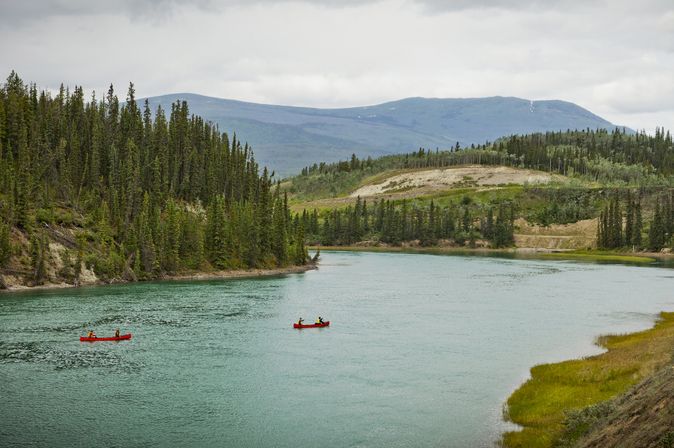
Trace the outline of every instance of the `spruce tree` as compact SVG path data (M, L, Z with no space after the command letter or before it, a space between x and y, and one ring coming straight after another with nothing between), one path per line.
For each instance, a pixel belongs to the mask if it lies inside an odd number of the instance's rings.
M288 243L287 230L285 221L287 209L284 206L284 202L280 195L280 184L277 184L276 190L274 194L274 209L272 219L273 226L272 229L272 251L275 257L277 266L282 266L287 263L288 253Z
M665 241L665 232L661 208L659 199L656 202L654 214L653 218L649 232L649 247L651 250L658 251L662 249L664 245Z
M641 248L642 244L642 236L643 224L641 206L641 201L640 196L635 203L634 209L635 211L634 226L632 236L632 244L637 248Z
M628 189L627 196L627 200L626 217L624 237L624 242L625 246L632 246L633 244L634 225L635 215L635 209L632 198L631 192Z
M614 206L613 225L615 229L614 232L614 247L618 248L623 246L623 231L622 227L623 219L620 204L617 198L614 201Z
M47 274L45 257L47 256L46 251L48 250L48 246L44 237L40 238L34 234L31 238L30 253L31 251L31 259L32 279L35 285L39 285L43 284Z
M0 221L0 268L6 266L10 260L12 253L12 247L10 237L10 226Z

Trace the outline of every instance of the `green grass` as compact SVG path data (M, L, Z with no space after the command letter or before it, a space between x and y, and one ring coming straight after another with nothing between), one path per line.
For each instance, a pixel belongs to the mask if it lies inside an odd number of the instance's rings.
M438 205L444 206L451 203L456 204L465 196L470 197L473 202L482 203L487 203L501 201L513 200L517 198L522 194L524 187L520 185L509 185L505 186L470 188L466 188L444 191L432 195L424 196L420 199L430 202L431 198Z
M375 185L384 182L390 178L403 174L425 171L434 169L436 168L401 168L397 169L390 169L380 172L376 174L365 177L361 179L357 187L358 188L368 185ZM350 193L350 191L344 193L346 194Z
M479 188L454 188L436 192L429 194L412 197L406 199L410 205L428 206L432 200L438 206L456 205L461 201L464 196L470 197L473 202L485 204L496 201L505 201L518 199L524 191L522 186L516 185L496 187L486 190L483 187ZM293 211L300 212L305 209L310 210L316 209L320 212L327 210L342 209L355 204L356 198L341 197L320 199L309 201L304 201L299 198L291 196L289 203ZM377 198L369 197L366 200L370 203ZM399 202L403 200L396 198L394 201ZM400 189L395 192L400 193L404 189Z
M562 259L585 261L605 262L620 263L634 263L645 264L657 261L655 258L637 255L627 255L618 253L595 251L576 251L572 252L560 252L540 254L541 258Z
M507 402L507 418L525 428L521 431L505 433L503 437L503 446L511 448L520 447L551 448L564 433L565 416L567 412L581 409L615 397L671 361L674 342L674 313L662 313L653 329L631 334L604 336L598 339L598 344L607 349L606 353L582 359L536 366L531 369L531 378L510 396Z

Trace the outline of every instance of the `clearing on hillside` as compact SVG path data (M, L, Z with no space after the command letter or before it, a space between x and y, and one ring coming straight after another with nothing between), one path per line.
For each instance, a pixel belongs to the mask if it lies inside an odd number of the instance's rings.
M572 250L596 248L596 240L597 218L581 220L574 223L564 224L553 224L546 226L537 225L529 223L524 219L518 218L515 222L516 229L514 234L515 246L519 248L552 249L561 249Z
M469 166L453 167L417 171L395 175L375 184L362 186L352 193L350 197L354 198L358 196L364 197L413 191L418 194L431 193L435 191L457 188L505 185L544 184L564 179L564 177L539 171L500 166L467 165Z

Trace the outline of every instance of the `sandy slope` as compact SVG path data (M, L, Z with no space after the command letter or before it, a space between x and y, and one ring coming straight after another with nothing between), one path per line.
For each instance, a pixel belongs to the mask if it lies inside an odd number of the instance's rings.
M515 221L516 228L514 237L516 246L520 248L559 249L587 249L596 247L596 237L597 219L582 220L575 223L561 225L557 224L547 226L541 226L532 224L521 218Z
M454 167L411 172L395 175L379 183L363 186L352 193L349 197L365 197L404 191L416 190L431 191L442 190L452 188L517 184L545 184L555 180L560 180L564 178L538 171L501 166L468 165L468 166Z

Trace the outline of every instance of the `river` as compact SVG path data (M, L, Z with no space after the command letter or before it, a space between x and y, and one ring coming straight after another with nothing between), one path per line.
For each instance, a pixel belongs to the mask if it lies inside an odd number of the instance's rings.
M509 394L526 378L531 365L599 353L592 340L601 333L634 331L652 326L657 311L674 309L673 270L632 266L461 256L326 252L317 271L279 277L214 281L148 283L0 294L0 446L114 446L295 447L299 445L341 447L489 447L508 426L502 419L502 407ZM78 337L91 327L100 335L111 335L116 328L133 333L132 341L80 343ZM312 321L319 313L332 323L328 329L293 330L290 325L300 316Z

